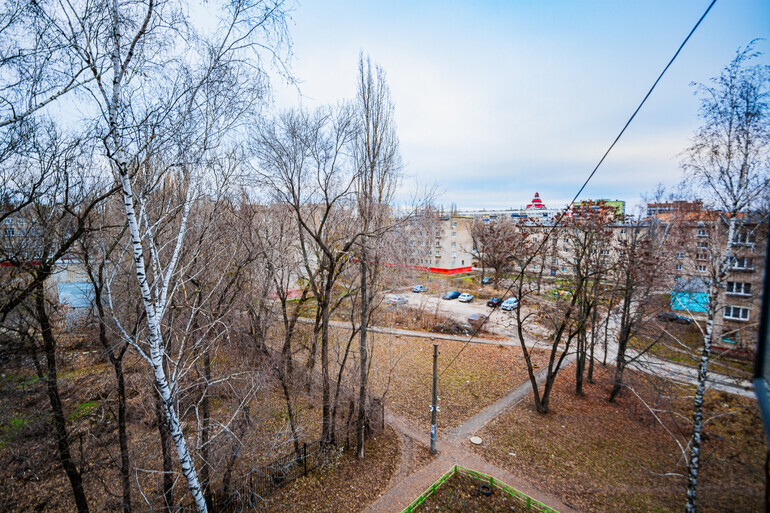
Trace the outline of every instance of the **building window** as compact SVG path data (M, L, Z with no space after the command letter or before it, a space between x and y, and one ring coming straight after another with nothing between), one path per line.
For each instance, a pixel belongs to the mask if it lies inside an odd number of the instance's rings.
M440 231L436 231L436 237L440 237Z
M700 237L708 237L708 232L704 229L699 229L697 233L697 236Z
M601 256L605 256L609 255L609 250L605 249L601 250Z
M6 228L4 232L5 236L8 237L14 237L14 235L15 233L13 228Z
M620 234L626 234L627 230L624 228L620 230Z
M677 264L676 266L676 270L679 271L683 270L683 265L681 264Z
M435 265L439 265L439 260L435 260Z
M452 242L452 247L456 247L456 242Z
M456 228L457 226L457 222L453 222L452 224L452 228Z
M706 242L698 242L697 244L697 248L700 249L708 249L708 243Z
M747 245L749 246L755 244L755 239L754 234L746 231L741 232L737 232L734 236L732 245Z
M753 268L752 266L753 262L751 258L743 257L734 257L733 262L731 268L737 270L752 270Z
M683 278L679 275L677 275L674 277L675 281L678 281L682 279Z
M552 258L552 264L557 264L557 258Z
M704 265L699 265L698 267L698 271L702 273L706 272L706 266Z
M440 247L440 242L436 241L438 242L435 242L435 247Z
M435 252L435 257L440 257L440 252L438 251Z
M457 235L455 231L452 232L452 237L456 237L456 235Z
M699 260L707 260L707 254L703 253L697 253L696 255L696 259Z
M683 252L679 252L678 254L677 252L677 259L681 260L684 259L684 254Z
M745 321L749 320L750 314L750 309L746 308L734 306L726 306L724 310L724 317L725 319Z
M728 281L726 288L726 293L730 295L738 295L751 296L751 283L741 282L736 282Z
M567 270L568 269L564 266L562 266L561 270L562 272L566 272Z

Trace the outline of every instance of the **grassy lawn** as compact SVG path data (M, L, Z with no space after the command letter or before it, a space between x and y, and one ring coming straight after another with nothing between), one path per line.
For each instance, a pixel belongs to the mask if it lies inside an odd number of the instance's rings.
M582 511L665 512L682 511L685 499L685 472L681 451L672 437L655 420L630 391L626 390L615 405L607 402L610 375L599 367L597 384L587 385L585 397L574 396L574 373L568 371L558 378L551 400L552 412L546 415L536 414L530 398L509 410L485 428L481 435L486 443L478 451L509 470L550 490L565 502ZM700 511L760 511L763 505L765 444L761 421L755 401L720 393L710 393L707 398L707 414L735 412L706 424L698 502ZM630 373L629 384L642 396L662 410L659 415L681 442L686 436L692 392Z
M438 425L439 430L450 429L459 425L503 397L528 379L520 348L480 344L467 344L460 342L437 340L439 347L439 371L438 391L440 411ZM433 343L429 339L389 336L376 334L372 375L373 390L376 395L381 395L386 389L386 407L417 424L427 430L429 426L432 379L432 359ZM546 365L545 355L539 352L534 354L534 362L539 365ZM451 366L447 367L458 354Z

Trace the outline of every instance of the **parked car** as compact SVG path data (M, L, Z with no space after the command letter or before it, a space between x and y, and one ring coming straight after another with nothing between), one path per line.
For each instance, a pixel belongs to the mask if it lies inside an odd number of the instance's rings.
M461 302L469 303L473 300L474 296L468 293L464 293L460 295L459 294L458 300Z
M667 322L675 322L681 324L689 325L692 321L688 318L671 312L665 312L657 314L657 319Z
M482 279L482 284L491 284L493 283L493 279L490 277L485 277L483 278Z
M415 285L412 289L412 292L417 293L423 292L428 290L429 289L425 286L420 284L419 285Z
M502 298L492 297L487 301L487 306L494 308L495 308L501 305L503 301L502 302Z
M402 296L394 296L387 299L387 302L394 305L402 305L407 303L408 299Z
M452 300L457 298L461 295L460 292L456 291L449 291L442 296L442 299L448 300Z
M468 317L468 322L474 329L479 329L484 322L487 318L485 314L475 313Z
M511 297L502 302L501 307L501 309L507 311L511 311L518 307L518 299L516 298Z

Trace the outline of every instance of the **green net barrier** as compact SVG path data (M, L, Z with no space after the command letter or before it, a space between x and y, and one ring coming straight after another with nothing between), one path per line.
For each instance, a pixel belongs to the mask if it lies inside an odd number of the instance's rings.
M475 479L481 483L487 483L491 486L505 493L520 503L528 512L541 513L559 513L551 508L506 484L486 474L463 467L455 465L401 512L404 513L414 513L426 499L435 493L438 488L449 479L457 474L461 474Z

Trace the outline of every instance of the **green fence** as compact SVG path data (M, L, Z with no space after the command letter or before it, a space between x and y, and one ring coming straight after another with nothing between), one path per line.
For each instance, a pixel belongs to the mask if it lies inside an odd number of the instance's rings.
M487 483L491 486L507 494L525 507L527 512L546 513L558 513L557 511L533 499L525 494L490 476L461 466L455 465L446 473L434 483L423 493L403 510L402 513L412 513L429 497L434 494L439 487L449 479L458 474L468 476L482 483Z

